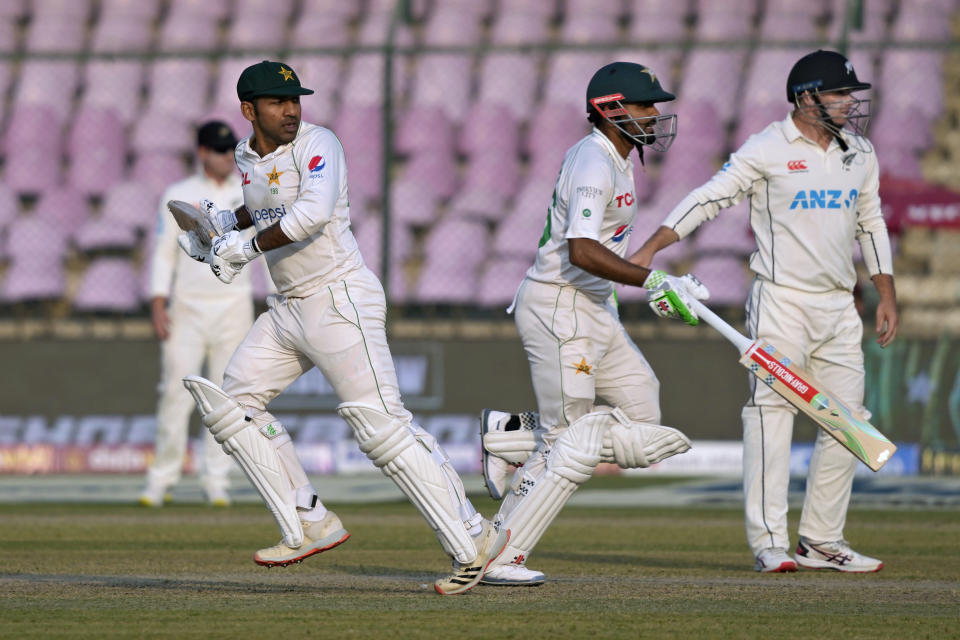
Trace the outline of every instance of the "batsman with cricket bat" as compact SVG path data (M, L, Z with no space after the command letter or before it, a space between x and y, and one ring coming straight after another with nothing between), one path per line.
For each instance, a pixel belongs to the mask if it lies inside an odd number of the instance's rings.
M755 276L746 305L746 322L750 338L768 348L750 352L746 345L740 350L759 367L769 365L767 376L750 376L750 396L742 412L744 450L743 467L747 538L759 572L788 572L803 568L861 572L879 571L884 563L853 550L842 535L858 458L821 428L810 462L795 559L790 557L787 524L790 445L796 408L786 397L809 392L810 381L798 380L789 371L807 371L867 428L870 414L864 407L864 362L861 344L863 327L852 294L857 279L852 257L856 240L880 298L876 313L877 342L884 347L894 339L898 324L890 245L880 206L878 162L873 147L863 135L869 115L869 100L858 100L853 94L871 87L858 79L851 63L840 53L819 50L802 57L789 72L786 90L793 112L748 139L715 176L684 198L630 261L648 266L657 251L684 237L725 208L749 198L751 227L758 245L749 262ZM894 451L880 452L873 463L880 464ZM830 398L810 397L814 408Z

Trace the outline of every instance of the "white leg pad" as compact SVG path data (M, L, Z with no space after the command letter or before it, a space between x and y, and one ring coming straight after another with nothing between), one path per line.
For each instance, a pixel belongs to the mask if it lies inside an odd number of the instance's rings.
M691 444L688 438L679 430L656 424L631 421L621 409L615 408L610 411L610 421L603 438L603 447L601 451L602 461L615 463L622 468L645 468L666 458L689 450Z
M316 494L312 489L293 448L290 437L279 422L273 421L259 427L253 420L247 417L240 404L215 384L199 376L184 377L184 384L196 401L204 425L210 430L225 452L232 456L253 484L274 516L281 530L285 544L293 549L303 544L303 528L297 511L298 507L311 508L316 500Z
M385 475L391 478L421 513L435 532L445 551L461 564L469 564L477 558L477 549L471 533L479 532L482 518L466 497L462 482L443 451L434 438L420 428L406 424L373 406L362 403L341 403L337 409L338 413L352 428L362 450Z
M603 437L610 419L609 410L587 414L575 421L558 438L547 456L546 463L539 473L521 476L515 484L513 491L519 499L511 502L510 512L504 515L503 526L511 530L511 541L501 557L507 560L518 555L527 556L576 489L591 477L595 468L600 461Z
M486 451L512 464L520 465L526 462L529 457L543 441L542 437L543 429L531 430L520 429L509 431L493 431L483 434L482 445Z

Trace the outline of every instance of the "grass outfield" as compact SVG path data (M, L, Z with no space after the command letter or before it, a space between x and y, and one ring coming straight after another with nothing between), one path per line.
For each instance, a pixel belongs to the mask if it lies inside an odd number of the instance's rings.
M441 597L432 591L432 581L450 568L436 541L410 505L390 504L332 505L354 536L343 546L288 568L263 569L251 562L252 551L277 541L277 528L264 507L246 504L219 511L199 505L176 505L154 510L122 505L0 505L0 638L99 638L120 637L271 638L440 638L453 635L469 638L762 638L960 638L960 518L955 510L851 510L847 533L857 548L884 559L887 566L878 574L856 575L810 571L781 575L757 575L745 546L740 508L567 508L541 541L530 565L547 573L549 583L539 588L478 587L461 597ZM475 505L488 515L496 508L493 501L475 496ZM796 514L791 515L791 535L796 536Z

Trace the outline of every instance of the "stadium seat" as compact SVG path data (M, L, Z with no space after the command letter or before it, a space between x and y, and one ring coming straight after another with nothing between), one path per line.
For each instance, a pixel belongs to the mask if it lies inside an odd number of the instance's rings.
M171 184L185 177L188 173L181 156L177 154L158 152L146 152L137 155L126 179L142 183L148 186L154 193L159 194Z
M75 52L83 50L85 37L85 18L75 19L63 14L53 14L39 15L35 14L28 26L24 38L24 48L27 53Z
M111 109L96 107L87 107L78 111L73 120L67 140L66 152L69 159L69 167L67 171L67 183L86 196L103 194L107 189L120 180L124 171L126 158L126 143L122 120L118 114Z
M425 186L420 181L401 178L392 181L390 193L392 219L405 225L422 226L432 224L437 216L437 204L439 199L429 186Z
M17 105L8 119L3 145L5 156L3 179L5 183L20 194L37 194L49 187L60 184L62 180L61 160L63 145L59 121L54 109L46 105Z
M421 303L440 304L466 304L473 303L476 299L478 283L477 269L473 267L435 263L428 260L421 271L415 289L414 300Z
M155 192L151 187L134 181L123 181L112 186L105 194L101 207L101 218L122 226L130 227L148 235L155 227L158 208L166 204L159 202L160 193Z
M53 117L46 123L49 128L51 121L61 126L72 113L74 96L79 82L79 65L76 61L33 58L28 58L20 65L19 80L14 89L12 104L14 108L25 105L32 109L39 105L51 108Z
M444 110L451 121L458 122L466 111L470 102L472 55L444 54L426 54L419 57L411 82L410 104L421 106L437 106Z
M132 227L99 217L87 220L73 235L73 245L78 251L86 253L101 250L132 250L137 246L138 236Z
M302 113L303 120L324 126L329 126L336 116L341 83L341 71L343 60L340 55L292 55L286 60L297 72L303 86L315 91L314 95L306 96L301 99ZM250 129L248 124L245 129Z
M169 14L161 26L157 40L157 48L160 52L167 53L194 51L200 51L213 52L221 50L218 26L219 20L212 16L201 13L174 13Z
M394 150L401 155L405 155L429 151L435 151L448 155L454 147L455 135L449 119L443 110L437 106L411 106L401 115L396 129L394 143ZM468 135L469 127L464 127L464 135Z
M40 257L45 257L51 260L62 260L67 250L67 231L37 215L20 217L10 222L7 227L7 255L16 260L21 258Z
M468 8L468 4L464 3L454 7L438 4L423 27L422 36L422 43L428 47L441 46L463 46L479 44L481 31L480 32L479 16L475 11ZM469 4L481 5L483 3L477 2Z
M118 257L101 257L93 260L83 272L78 289L71 303L75 310L87 312L105 312L128 313L138 310L141 306L140 289L137 272L129 259Z
M725 124L731 122L735 116L735 112L740 96L740 83L746 58L745 52L741 50L728 51L709 49L695 49L688 57L685 66L682 85L676 93L683 98L679 103L692 102L704 102L713 106L721 122ZM745 93L744 102L750 102L753 98L751 94Z
M7 268L0 299L5 303L12 303L43 300L55 300L63 297L66 292L66 282L61 256L41 254L24 254L16 257Z
M550 194L549 190L538 194L536 201L540 206L531 206L522 209L515 207L497 224L490 251L495 255L504 258L513 258L525 260L528 264L532 264L533 259L536 254L540 239L545 229ZM518 203L531 197L517 198Z
M264 42L278 42L287 39L287 17L283 11L271 12L264 13L257 12L239 13L234 13L227 29L225 39L229 46L237 50L262 48Z
M127 53L146 52L150 50L153 38L152 25L151 21L142 16L131 14L119 14L101 13L101 17L94 26L90 47L93 52L100 53Z
M485 56L481 61L478 74L478 83L477 100L478 104L506 106L518 122L523 122L535 115L535 105L539 91L538 68L541 57L537 54L519 53L492 53Z
M4 183L0 181L0 236L3 236L3 230L7 224L16 219L21 211L21 206L18 198L15 192Z
M212 19L216 21L220 21L226 18L230 12L232 3L231 0L170 0L168 10L168 16L196 16L202 19Z
M214 85L211 103L211 109L235 113L239 112L239 102L236 89L237 82L243 70L251 64L251 59L244 57L231 57L220 58L219 64L214 73Z
M734 207L723 209L716 218L705 223L692 234L694 251L697 256L704 256L710 254L729 255L743 259L756 249L756 243L750 229L749 208L744 201Z
M585 99L578 105L568 103L556 104L548 101L537 108L529 121L523 147L527 153L535 160L543 157L556 167L550 171L555 179L564 154L568 148L590 132L591 126L587 119Z
M139 116L132 129L130 140L130 150L138 154L157 153L186 154L191 154L196 146L196 136L190 123L172 112L151 110L143 113Z
M956 7L938 9L935 3L921 3L901 2L901 7L893 23L891 30L891 38L896 41L918 41L930 43L947 43L953 41L951 22L951 14L956 11Z
M731 42L744 41L753 36L752 18L740 11L735 10L713 13L705 13L701 10L698 14L698 18L694 32L694 39L698 42L726 41ZM701 4L701 9L705 6L710 6L715 3L707 2Z
M890 50L883 55L882 71L879 83L882 93L882 102L879 111L891 110L901 113L910 112L912 118L923 117L928 122L942 113L944 105L944 55L942 51L902 50Z
M320 46L325 48L346 47L351 44L351 32L349 24L349 19L346 15L335 13L319 12L321 13L302 13L302 17L294 22L290 34L290 47L294 49L305 49ZM314 87L303 80L308 69L303 65L294 64L292 56L289 61L296 70L304 86Z
M345 21L349 21L358 17L362 10L366 10L369 14L377 11L376 4L372 2L366 8L362 3L352 2L342 2L338 0L301 0L299 17L302 19L312 15L323 14L333 17L334 16Z
M488 258L487 235L486 224L462 219L444 219L431 228L424 241L424 252L425 262L441 272L452 270L469 269L474 271Z
M141 93L144 76L144 64L140 61L117 61L93 60L88 62L84 70L82 83L83 91L80 103L80 108L102 107L115 109L125 125L132 123L140 108Z
M0 53L12 54L17 50L19 27L15 18L8 16L0 15ZM6 83L0 88L4 89L5 96ZM4 60L4 66L8 66L8 62Z
M599 43L612 44L620 41L620 30L616 17L595 12L576 15L567 15L560 29L559 40L566 44L594 44ZM606 2L602 3L591 2L596 7L615 5L615 3Z
M634 10L628 29L627 41L641 43L664 41L665 42L684 42L688 36L685 13L662 13L653 11L647 12ZM664 2L660 4L681 6L685 4L680 2Z
M344 72L340 98L340 105L363 106L381 106L383 102L384 59L382 55L373 53L356 53L349 58ZM406 74L407 60L405 56L395 56L392 82L395 104L399 103L400 98L407 90L407 78Z
M673 145L681 144L685 147L688 143L693 147L699 150L702 155L712 158L720 157L726 146L726 131L719 114L712 102L692 100L677 101L676 110L678 118L678 126L682 132ZM660 106L661 112L667 112L674 106L668 103ZM674 149L672 146L668 153L673 153Z
M484 306L507 307L512 301L518 288L531 264L528 260L516 258L508 258L506 259L497 259L489 261L484 269L480 279L476 302Z
M230 15L235 18L237 17L256 16L278 16L285 22L290 18L297 3L297 0L234 0L234 5Z
M148 23L152 21L158 17L163 0L100 0L99 7L100 16L118 16L128 18L138 18ZM215 1L210 4L217 5Z
M198 119L207 107L210 90L210 80L209 65L206 60L193 58L161 58L151 63L147 75L147 84L149 91L144 108L145 113L163 113L186 122ZM235 88L234 90L234 111L238 110Z
M552 105L570 105L585 113L585 100L586 88L593 74L602 66L611 61L609 54L590 51L561 51L552 54L547 62L544 96L545 104Z
M758 133L773 122L785 119L792 107L785 99L781 102L770 102L744 105L737 121L733 139L733 150L738 149L752 135Z
M91 212L88 200L82 191L70 186L58 185L47 189L40 195L33 207L33 217L52 227L57 227L63 234L71 235L90 218Z
M458 183L453 157L430 153L423 153L415 156L408 160L400 177L401 179L416 182L439 199L448 199L455 193Z
M500 45L542 44L550 41L549 18L537 13L518 11L513 2L500 7L491 29L490 38L491 44ZM507 55L491 53L490 55Z
M470 156L491 152L502 154L506 156L516 156L519 150L519 125L513 113L506 105L479 102L470 108L459 127L458 143L460 152L465 155Z

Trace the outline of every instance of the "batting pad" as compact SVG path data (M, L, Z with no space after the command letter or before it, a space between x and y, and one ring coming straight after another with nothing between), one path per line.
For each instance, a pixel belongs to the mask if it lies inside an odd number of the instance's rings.
M511 541L501 557L508 558L520 555L527 556L577 488L591 477L595 468L600 461L603 438L610 416L608 411L589 413L578 419L561 434L550 451L542 471L535 478L525 475L514 490L519 496L509 514L504 514L502 526L511 531Z
M482 445L486 451L512 464L523 464L542 442L542 430L517 429L509 431L492 431L482 434Z
M686 436L677 429L656 424L631 421L621 409L615 407L610 413L609 425L604 434L601 461L615 463L622 468L645 468L673 455L687 451L691 445Z
M307 478L293 450L290 437L279 422L274 421L260 427L248 418L238 402L212 382L199 376L188 376L182 381L195 400L204 424L227 453L233 457L253 484L274 516L281 530L285 544L293 549L303 544L303 530L297 510L299 493L304 503L316 501L316 493L301 485ZM307 508L313 505L303 504Z
M390 477L421 513L435 532L445 551L461 564L470 564L477 558L477 549L470 532L479 529L482 518L467 498L461 481L446 455L432 436L418 427L407 424L370 405L362 403L343 403L338 406L337 411L353 430L363 452L386 476Z

